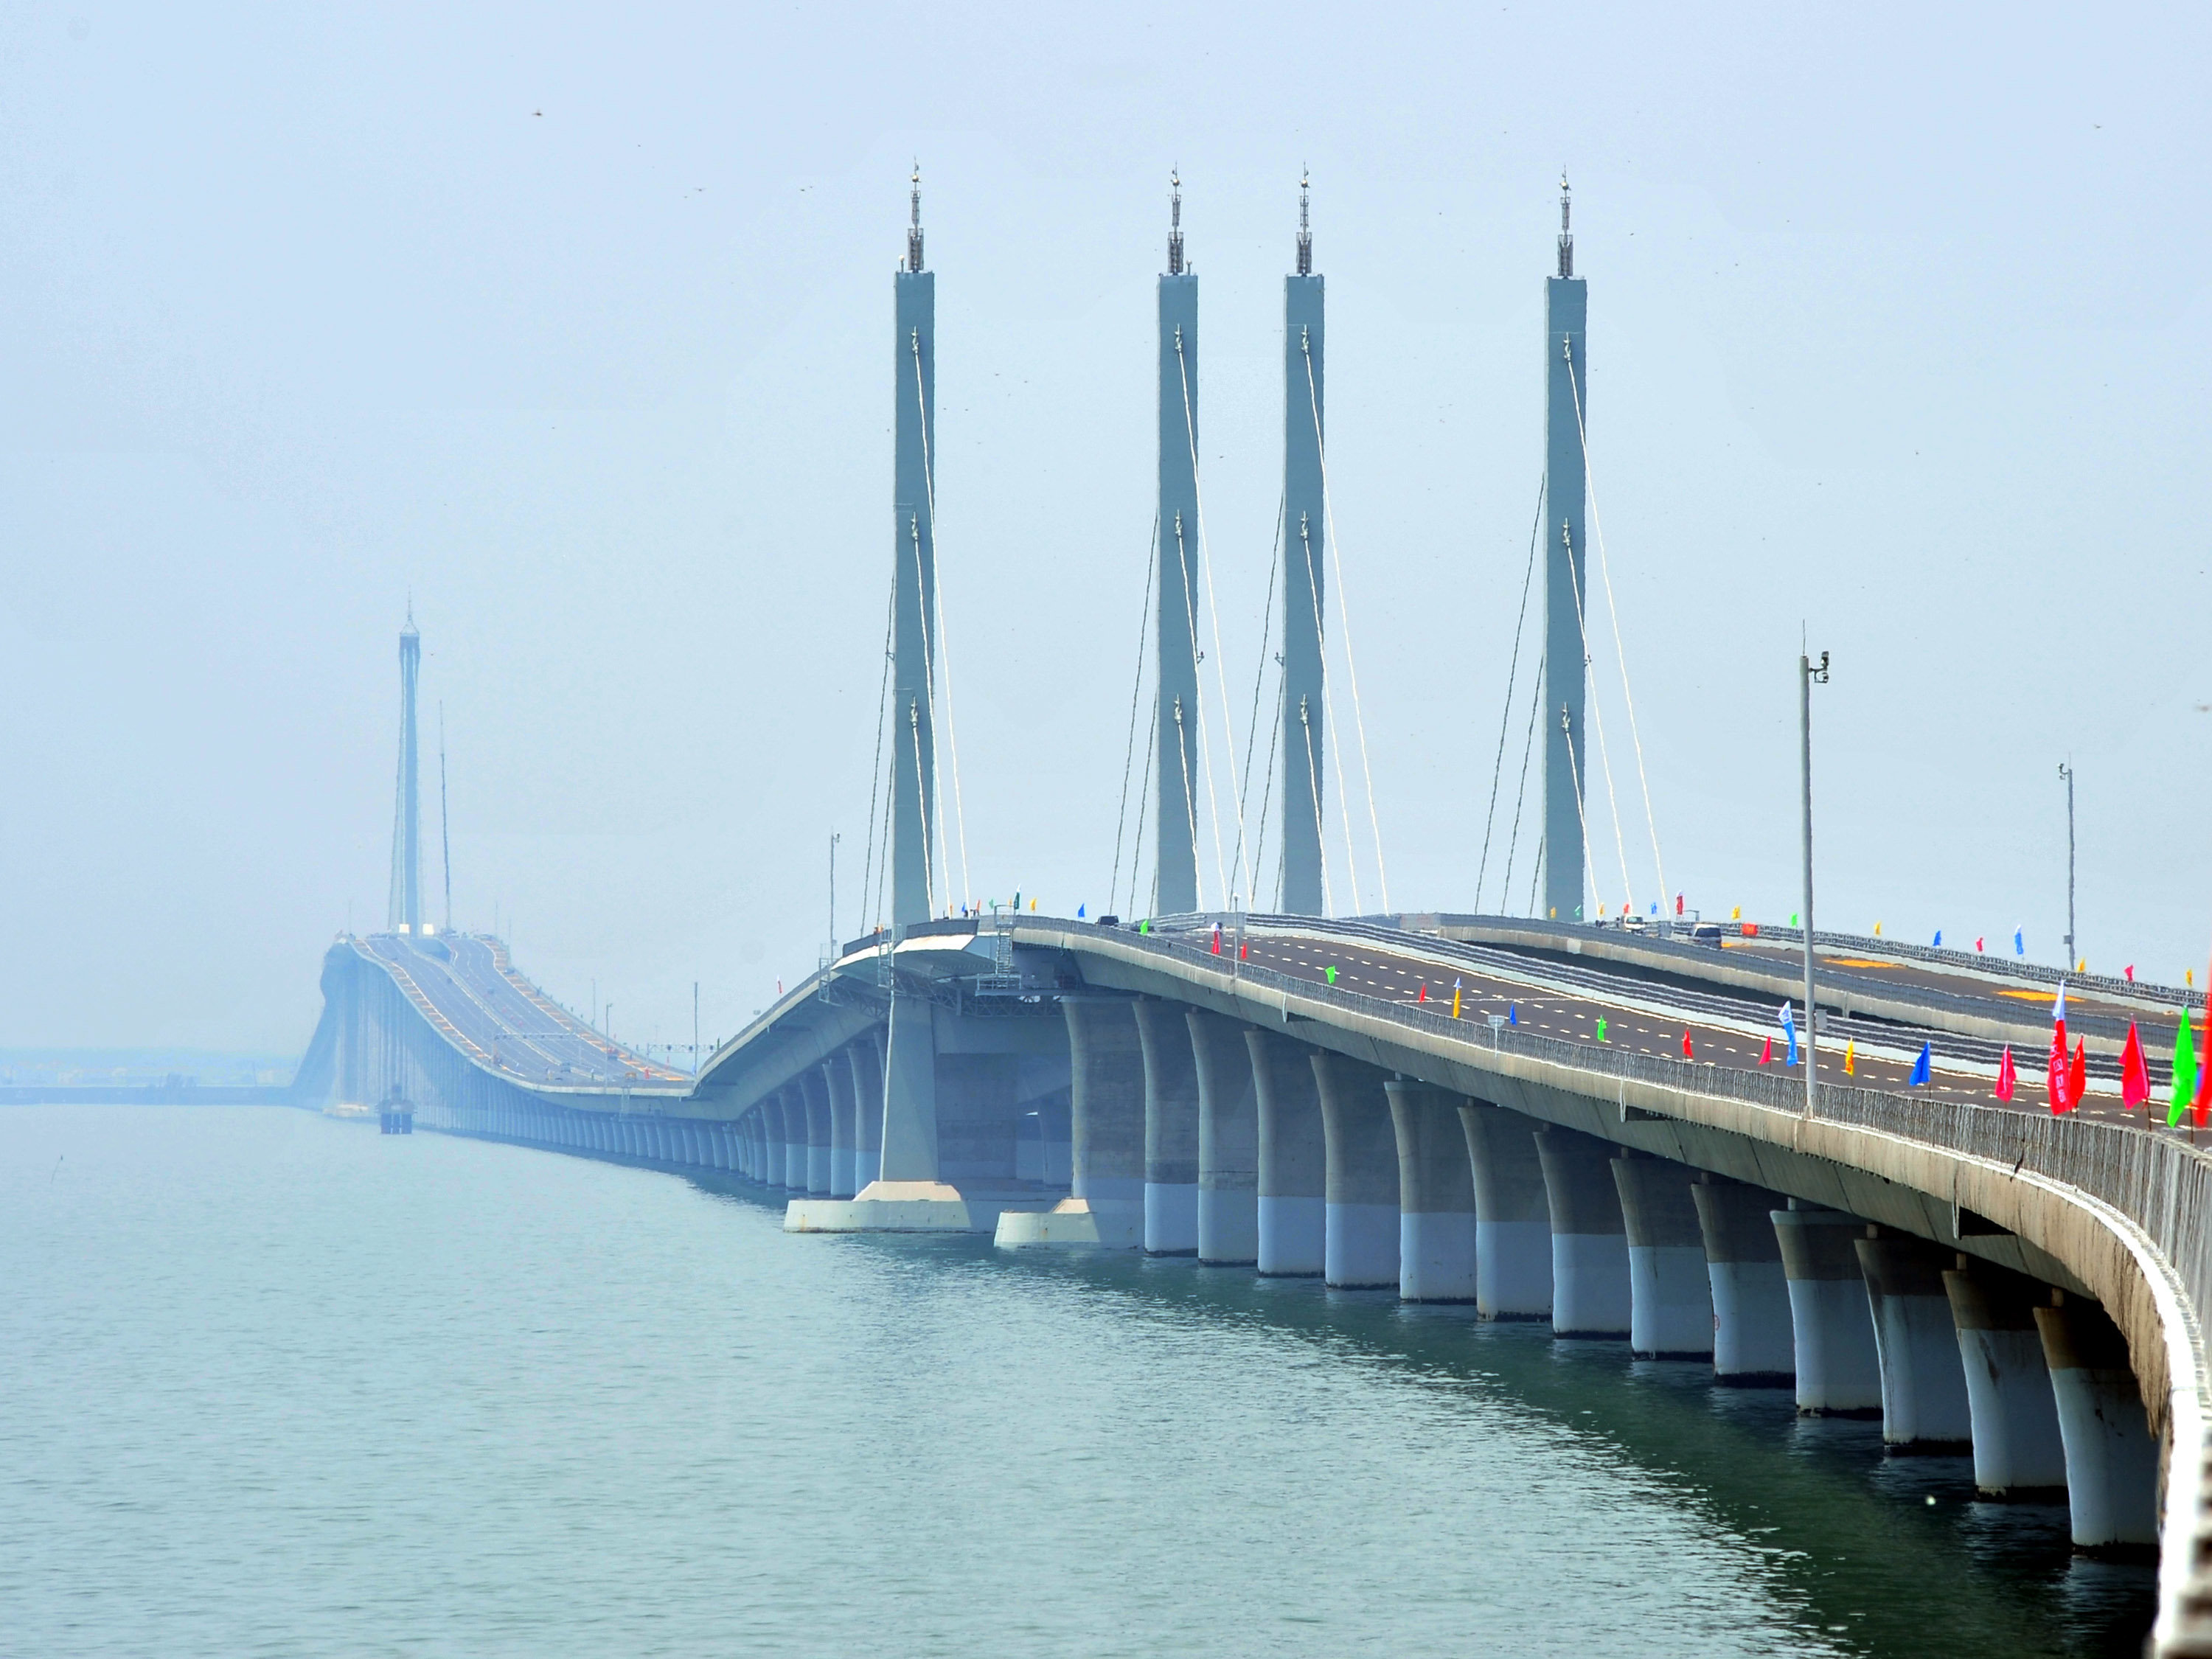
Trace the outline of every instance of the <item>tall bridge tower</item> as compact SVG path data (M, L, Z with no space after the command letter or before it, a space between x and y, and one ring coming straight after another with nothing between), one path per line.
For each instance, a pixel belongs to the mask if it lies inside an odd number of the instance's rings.
M1194 623L1197 606L1194 580L1201 556L1196 471L1198 288L1196 276L1185 267L1178 173L1172 174L1168 269L1158 279L1158 520L1156 583L1157 787L1155 911L1162 915L1191 912L1198 908L1195 796L1204 780Z
M1586 356L1587 282L1574 276L1570 189L1562 177L1557 276L1547 280L1546 353L1547 380L1546 508L1542 528L1546 547L1546 646L1543 714L1546 735L1543 914L1563 921L1583 920L1585 854L1584 802L1587 767L1583 720L1587 672L1585 614L1588 603L1584 530L1586 489L1584 441L1589 398Z
M1307 179L1302 177L1295 273L1285 277L1284 536L1282 752L1282 857L1280 908L1285 914L1319 915L1326 912L1322 834L1326 751L1322 616L1325 581L1325 516L1322 466L1324 426L1324 278L1313 271Z
M939 913L945 902L935 888L932 836L944 831L931 817L934 793L934 583L933 484L934 275L925 270L917 163L913 174L905 258L895 276L895 421L891 851L893 927L896 934ZM927 994L901 988L894 979L887 1022L880 1171L883 1181L934 1182L939 1175L934 1017Z
M422 932L422 902L416 687L420 658L419 635L411 617L411 602L399 640L401 697L401 728L387 919L388 928L411 935Z
M924 269L918 164L912 177L906 258L895 276L895 433L892 724L892 921L899 929L928 919L944 908L934 885L932 837L942 830L930 818L935 796L933 673L936 643L930 635L934 612L933 477L934 276Z

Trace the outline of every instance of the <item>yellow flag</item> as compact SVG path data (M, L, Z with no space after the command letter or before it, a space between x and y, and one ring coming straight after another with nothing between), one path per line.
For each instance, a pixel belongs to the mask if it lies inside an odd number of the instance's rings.
M1878 920L1874 927L1874 935L1878 938L1881 936L1882 931L1882 924Z
M1455 1020L1461 1018L1462 1005L1462 990L1459 985L1455 983L1452 1007L1452 1018Z
M1741 908L1740 904L1732 908L1731 915L1731 921L1740 921L1741 916Z
M1844 1069L1846 1075L1855 1075L1855 1041L1848 1042L1844 1058Z

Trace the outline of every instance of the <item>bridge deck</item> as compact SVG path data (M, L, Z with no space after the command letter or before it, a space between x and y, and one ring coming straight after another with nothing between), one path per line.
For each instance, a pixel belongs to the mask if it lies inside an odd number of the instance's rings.
M355 940L354 947L418 998L425 1018L461 1054L519 1082L554 1086L625 1086L685 1092L692 1084L690 1075L649 1060L592 1030L514 970L501 944L486 937L454 933L418 939L384 933Z

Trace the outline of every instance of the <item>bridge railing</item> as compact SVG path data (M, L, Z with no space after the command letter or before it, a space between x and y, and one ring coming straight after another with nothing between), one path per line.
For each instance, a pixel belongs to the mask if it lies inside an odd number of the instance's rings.
M2023 1170L2075 1188L2112 1206L2141 1228L2167 1259L2196 1310L2212 1310L2212 1158L2190 1144L2157 1130L1863 1087L1820 1083L1816 1089L1815 1118L1893 1135ZM1206 969L1234 982L1322 1002L1447 1039L1628 1081L1737 1101L1796 1116L1805 1110L1802 1074L1755 1070L1545 1036L1515 1026L1491 1027L1423 1004L1375 996L1237 960L1232 932L1224 929L1221 954L1213 954L1209 936L1115 932L1116 942Z

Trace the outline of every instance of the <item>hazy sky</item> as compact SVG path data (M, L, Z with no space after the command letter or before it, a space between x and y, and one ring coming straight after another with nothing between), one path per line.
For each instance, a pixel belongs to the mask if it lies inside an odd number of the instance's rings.
M826 837L842 831L840 932L857 933L890 534L891 280L917 155L939 315L938 538L973 889L1104 904L1153 500L1153 297L1174 165L1200 276L1201 480L1237 734L1245 729L1280 481L1280 311L1302 163L1313 170L1316 267L1328 276L1330 478L1393 905L1470 907L1542 447L1541 301L1565 164L1590 301L1591 462L1668 886L1707 911L1781 918L1797 904L1795 659L1801 618L1837 665L1816 705L1822 921L2061 951L2066 756L2080 771L2081 935L2093 967L2202 975L2212 926L2212 665L2207 665L2208 27L2202 9L1825 7L984 8L0 8L1 1043L304 1044L332 935L383 921L396 734L396 635L410 594L423 639L427 753L442 702L449 744L455 921L511 921L520 963L580 1006L597 987L624 1036L688 1040L694 979L713 1036L812 966L827 929ZM1638 902L1658 890L1611 667L1600 678ZM1601 792L1592 797L1599 899L1623 885Z

